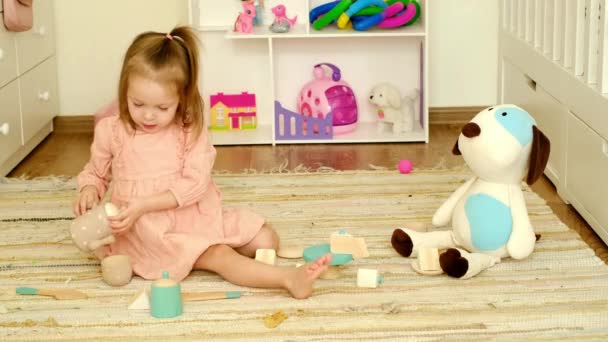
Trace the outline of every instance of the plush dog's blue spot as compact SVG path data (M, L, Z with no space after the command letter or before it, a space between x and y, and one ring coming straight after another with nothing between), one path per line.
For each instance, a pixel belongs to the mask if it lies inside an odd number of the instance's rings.
M501 202L492 197L485 194L476 194L468 197L465 206L465 211L469 222L471 234L471 239L474 246L481 251L493 251L503 246L508 242L512 229L512 218L510 208Z
M526 112L520 109L512 107L507 107L505 108L497 108L495 112L495 116L498 122L517 139L522 146L524 146L531 142L533 138L533 134L532 127L535 123L534 119Z

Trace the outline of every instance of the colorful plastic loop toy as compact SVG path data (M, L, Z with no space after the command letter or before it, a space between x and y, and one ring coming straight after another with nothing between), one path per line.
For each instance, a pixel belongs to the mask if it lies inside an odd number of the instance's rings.
M403 26L409 26L416 22L420 16L421 14L421 8L419 3L415 0L409 2L413 4L414 4L416 8L416 13L414 17L408 22Z
M363 9L371 6L375 6L383 8L387 8L388 6L384 1L380 0L358 0L339 16L337 23L338 28L342 29L346 28L349 22L351 17L358 12Z
M403 12L393 17L389 17L378 24L378 27L388 28L392 28L396 27L403 26L412 20L415 16L417 12L417 8L414 3L410 3Z
M400 17L392 18L393 17L404 9L404 5L400 2L396 2L385 9L382 13L367 17L362 17L364 18L354 20L353 24L353 28L358 31L363 31L368 29L371 27L378 25L387 20L395 19Z
M341 0L340 2L325 14L319 18L318 18L313 22L313 26L316 30L320 30L328 25L335 20L350 7L354 0Z
M314 23L318 18L328 12L341 2L341 0L338 0L318 6L312 9L309 14L309 21L310 23Z
M368 7L361 10L354 15L355 16L369 16L381 13L384 11L385 7L381 7L371 6L373 7ZM394 4L394 3L399 2L403 3L404 7L412 0L387 0L389 1L385 1L387 6L387 7Z
M358 31L364 31L372 27L376 26L384 28L393 28L411 25L417 21L421 14L421 7L417 0L338 0L315 7L309 12L309 19L315 29L320 30L336 21L338 29L348 29L352 27Z

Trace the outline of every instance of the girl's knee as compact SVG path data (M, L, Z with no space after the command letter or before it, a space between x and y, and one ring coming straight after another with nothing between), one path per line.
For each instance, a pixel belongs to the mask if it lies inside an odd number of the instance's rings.
M261 229L259 233L260 239L259 243L263 246L268 246L264 248L275 249L277 249L279 245L279 238L277 233L267 224L265 224Z
M207 248L207 250L202 255L210 258L223 257L226 253L230 252L229 250L233 248L223 244L216 244L218 245L213 245Z
M207 248L205 251L198 259L195 263L193 268L207 270L217 272L217 270L221 265L222 261L226 259L226 255L231 252L233 252L231 247L221 244L213 245Z

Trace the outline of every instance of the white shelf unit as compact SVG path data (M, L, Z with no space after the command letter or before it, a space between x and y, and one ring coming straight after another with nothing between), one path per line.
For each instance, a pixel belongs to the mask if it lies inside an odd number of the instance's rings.
M266 0L263 16L263 25L256 26L252 34L235 33L232 29L237 15L241 10L241 1L190 0L192 25L197 29L202 42L201 90L207 106L206 118L209 122L209 96L219 92L228 94L246 91L256 94L258 127L254 130L212 131L214 145L334 143L429 142L428 109L428 11L427 0L418 0L423 13L414 25L393 29L373 28L367 31L340 30L333 24L317 32L308 22L310 9L331 1L327 0ZM349 83L357 97L358 113L358 126L354 132L334 136L328 140L275 140L274 102L279 101L283 107L295 112L297 97L302 86L313 79L313 65L324 62L333 63L341 69L342 79ZM403 95L415 88L421 89L420 119L423 126L410 133L376 132L376 107L369 102L369 92L375 84L388 82L398 86ZM270 9L278 4L285 4L289 19L297 15L297 23L290 32L279 34L270 31L269 26L274 17Z

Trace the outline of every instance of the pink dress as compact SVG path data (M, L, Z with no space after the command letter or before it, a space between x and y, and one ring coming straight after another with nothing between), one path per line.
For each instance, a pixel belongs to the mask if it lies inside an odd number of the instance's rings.
M91 147L91 158L78 177L79 191L86 185L94 185L102 196L106 191L111 173L112 202L118 204L127 202L132 198L158 194L168 190L174 194L179 208L144 214L127 233L116 235L116 242L108 247L108 255L119 254L129 256L135 273L146 279L159 279L163 271L169 271L172 279L181 280L188 275L196 261L210 245L225 244L236 248L250 242L264 223L263 217L244 209L222 208L222 195L210 176L216 153L208 138L208 134L205 129L199 139L188 148L185 143L187 137L183 129L176 127L151 134L139 132L134 133L116 116L101 119L96 126L94 141Z

